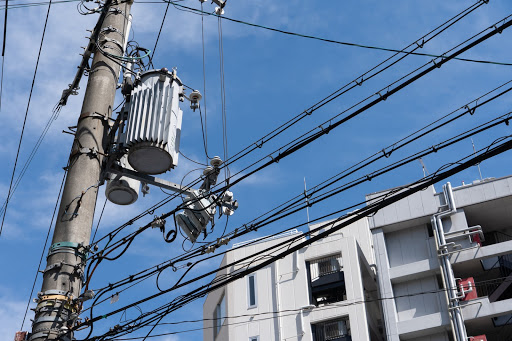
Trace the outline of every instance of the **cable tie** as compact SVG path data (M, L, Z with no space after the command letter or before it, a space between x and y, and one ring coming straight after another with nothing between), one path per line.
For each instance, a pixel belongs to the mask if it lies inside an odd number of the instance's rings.
M280 153L275 159L272 155L269 156L273 162L278 163L279 163L279 157Z
M464 106L465 110L466 108L467 110L470 114L471 115L473 115L474 114L476 110L476 105L475 107L471 109L468 105Z
M493 25L493 26L498 33L501 34L502 34L503 30L504 29L497 29L499 28L495 25Z
M383 155L387 158L389 158L390 154L391 156L392 151L391 151L388 153L386 153L385 149L382 149Z
M367 173L366 178L369 182L370 181L372 180L372 177L368 174Z
M416 43L416 44L419 48L423 48L425 43L424 39L422 39L421 44L417 42L419 41L414 42Z
M256 147L258 148L262 148L264 142L262 138L260 145L259 143L259 146L257 142L255 142Z
M310 111L306 110L303 112L307 114L305 115L309 115L308 116L312 114L313 112L314 111Z
M362 86L363 82L365 81L363 77L362 76L360 81L359 83L357 79L356 78L355 82L358 86Z
M380 98L384 101L386 101L386 100L388 96L387 92L385 95L383 95L381 94L380 91L375 94L378 94Z
M441 66L441 64L436 63L436 59L432 59L432 61L435 67L436 66L438 68L442 67Z
M432 147L433 152L437 152L438 150L434 144Z

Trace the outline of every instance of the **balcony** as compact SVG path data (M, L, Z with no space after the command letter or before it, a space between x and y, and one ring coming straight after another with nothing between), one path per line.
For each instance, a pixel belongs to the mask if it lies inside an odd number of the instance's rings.
M308 275L310 282L311 303L317 306L321 304L327 304L342 301L346 299L346 290L344 274L341 270L341 255L335 255L308 262Z

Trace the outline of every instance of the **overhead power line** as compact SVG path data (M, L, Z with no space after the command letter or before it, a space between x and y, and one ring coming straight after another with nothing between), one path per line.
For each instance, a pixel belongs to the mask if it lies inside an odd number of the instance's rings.
M30 90L25 114L21 132L16 155L15 161L10 181L9 189L7 194L4 211L3 210L2 222L0 226L0 236L2 232L5 219L10 196L13 182L18 160L19 155L22 142L27 119L34 87L41 54L48 21L51 7L52 1L50 0L47 11L40 44L36 63Z
M401 50L392 48L367 45L356 43L346 42L330 39L288 31L249 22L224 16L225 15L219 16L219 14L207 12L176 3L172 1L163 0L164 2L171 3L175 6L183 8L201 15L212 16L218 17L230 21L246 25L271 31L288 35L331 43L348 46L382 51L400 53L408 53ZM512 63L490 61L457 57L453 59L468 62L490 64L508 66L512 66ZM437 58L441 55L429 54L427 53L411 52L412 55L431 57ZM487 1L480 0L481 3L487 3Z
M451 164L444 166L431 175L409 185L393 190L385 195L381 201L374 201L355 213L348 214L314 229L309 233L319 233L293 246L287 246L284 251L272 257L244 270L238 272L230 277L212 284L204 285L193 290L186 295L180 296L178 301L174 300L168 304L140 316L123 325L119 325L113 330L95 338L101 340L120 334L127 331L132 332L149 323L154 322L156 317L167 314L186 304L246 275L269 265L276 260L284 257L302 248L335 232L348 225L393 203L447 178L482 161L512 149L512 141L508 136L506 143L498 140L481 150L475 156L471 155ZM138 301L101 316L95 317L84 324L89 325L99 320L124 311L129 308L160 296L170 291L189 284L197 279L193 279ZM158 315L143 322L142 320L151 314L153 315L159 311ZM326 226L333 226L323 232L319 231ZM282 246L287 241L276 245L271 248ZM237 261L245 261L247 257ZM263 250L263 254L269 250ZM135 321L141 321L138 325Z
M327 134L344 123L357 116L379 103L385 101L391 96L423 77L433 71L442 67L443 65L459 55L508 28L512 25L511 14L496 24L480 32L448 51L443 57L425 64L397 80L368 97L336 115L314 128L262 158L232 176L243 174L231 182L231 186L277 162L303 148L319 138ZM253 170L244 174L245 171L266 159L271 159ZM344 114L348 114L334 122L333 120ZM216 191L226 190L226 187L222 187ZM225 167L227 163L224 163L222 167ZM483 33L490 30L487 34Z
M236 159L231 160L230 164L243 157L258 148L284 131L304 118L309 115L315 110L331 101L335 98L362 84L364 76L366 80L374 77L386 69L395 64L407 56L407 54L380 70L370 75L367 75L394 58L394 56L388 58L371 69L326 97L309 109L298 115L252 144L235 154ZM416 46L413 51L418 48L418 41L422 40L422 46L455 23L463 18L483 4L479 1L445 22L414 42L402 50L404 51L411 47ZM118 228L113 232L117 233L125 227L132 224L135 221L159 208L173 200L176 196L171 197L160 201L152 207ZM223 160L226 162L229 160Z
M372 299L355 300L350 302L346 302L332 303L328 305L314 308L314 312L321 312L344 307L383 301L404 298L435 294L455 289L453 288L445 289L443 288L438 289L407 294L384 297ZM287 309L276 311L272 311L250 314L244 314L232 316L222 316L221 319L225 319L226 321L239 319L240 318L251 318L251 321L243 321L227 323L224 323L223 326L230 326L275 319L281 317L294 316L305 309L303 308L298 308L294 309ZM205 327L185 330L173 331L147 336L145 337L152 338L185 333L202 330L207 330L215 328L215 326ZM215 318L205 319L179 321L173 322L162 322L157 325L161 326L179 325L189 323L203 323L206 321L215 321ZM489 281L479 281L474 283L475 287L484 287ZM116 340L139 340L143 338L141 335L140 337L122 338L116 338ZM511 281L504 278L498 278L492 281L502 279L504 283ZM265 317L265 315L273 315L271 316ZM255 317L261 317L259 318L252 319Z
M482 101L482 99L510 83L509 81L462 106L458 109L429 124L413 133L363 160L336 175L313 187L307 197L311 199L310 206L366 181L370 181L374 178L413 161L419 158L438 151L462 140L500 124L509 121L509 113L491 120L486 123L424 150L416 153L379 170L371 172L364 176L329 191L315 198L313 195L341 180L351 174L371 164L384 157L388 158L393 152L434 131L468 114L473 115L477 109L511 91L512 88L508 88L493 96ZM296 205L303 199L301 194L247 223L235 230L237 238L253 229L259 228L287 216L304 208ZM179 261L183 261L191 258L182 255L160 264L161 270ZM203 253L205 249L216 242L212 242L194 250L191 254L196 256ZM135 237L137 233L123 238L121 242L125 243ZM461 110L463 112L445 121L441 121ZM222 238L234 238L232 234L223 235ZM112 283L116 285L122 284L123 280ZM269 216L267 215L278 209L278 211ZM473 108L468 107L473 103ZM276 219L277 214L282 214ZM436 126L432 125L439 122ZM264 216L268 217L261 220Z
M489 129L499 124L508 122L511 118L509 113L491 120L485 124L458 135L454 137L403 159L381 169L370 173L371 175L364 176L348 183L317 197L311 197L309 206L315 204L350 188L354 187L363 182L368 181L379 176L416 160L420 157L431 153L435 153L453 144L468 138L473 135ZM304 209L308 204L305 204L298 207L292 204L269 217L258 222L252 222L245 224L231 233L222 237L232 240L252 231L257 230L271 223ZM111 283L107 286L95 291L102 295L107 291L111 291L130 282L146 276L148 277L161 272L167 268L174 267L176 263L190 260L191 257L183 257L174 258L147 269L116 282ZM202 261L215 257L218 257L235 249L231 249L201 260ZM285 212L288 207L294 209L293 211L277 216L277 214ZM255 242L260 242L273 235L256 240ZM348 208L343 208L342 211L348 210ZM280 230L277 234L284 232ZM325 219L325 216L320 219Z

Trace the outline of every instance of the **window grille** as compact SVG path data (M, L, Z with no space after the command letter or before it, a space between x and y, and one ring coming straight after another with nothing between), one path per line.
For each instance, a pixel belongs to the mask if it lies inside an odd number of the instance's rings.
M312 261L310 261L310 266L311 280L313 281L322 276L341 271L341 265L342 263L341 254L337 254Z

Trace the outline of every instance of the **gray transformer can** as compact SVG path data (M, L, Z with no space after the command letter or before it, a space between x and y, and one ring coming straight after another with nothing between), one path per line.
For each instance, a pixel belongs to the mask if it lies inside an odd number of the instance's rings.
M178 162L180 137L183 113L179 107L180 98L184 87L174 71L170 73L167 69L146 71L137 77L130 98L130 108L127 128L124 137L124 145L128 150L127 158L129 163L136 171L146 174L162 174L177 166Z

